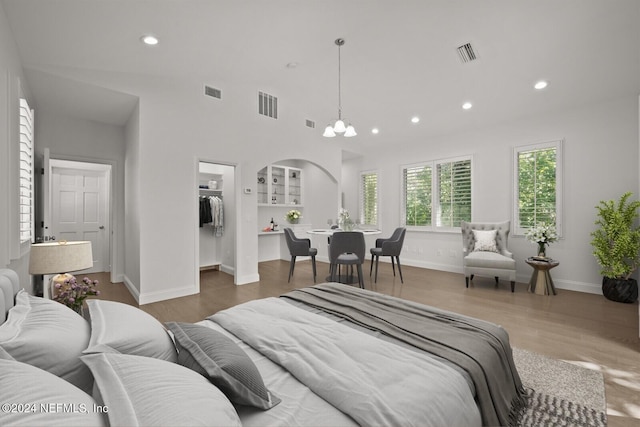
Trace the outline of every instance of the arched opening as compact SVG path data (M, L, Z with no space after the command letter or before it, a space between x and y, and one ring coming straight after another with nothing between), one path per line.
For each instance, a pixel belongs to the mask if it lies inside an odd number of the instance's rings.
M289 254L282 233L283 227L288 226L295 228L297 233L304 234L306 229L327 228L329 219L335 223L340 205L339 180L319 164L303 159L284 159L263 167L257 171L257 217L259 230L258 249L258 262L280 259L289 260ZM296 225L288 224L285 217L286 213L293 209L299 210L303 216ZM319 247L318 259L327 260L326 244ZM269 231L272 219L275 224L275 231Z

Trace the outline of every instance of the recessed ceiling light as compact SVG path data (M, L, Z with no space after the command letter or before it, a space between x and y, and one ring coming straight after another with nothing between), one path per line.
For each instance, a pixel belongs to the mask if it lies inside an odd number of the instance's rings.
M535 89L540 90L545 88L548 86L548 82L543 80L536 82L534 86Z
M371 130L372 134L377 134L379 133L379 129L378 128L374 128Z
M411 122L414 123L414 124L419 122L420 120L420 118L416 116L415 116L411 118Z
M141 41L146 44L149 45L157 45L159 41L156 36L150 35L145 35L141 37Z
M463 109L467 110L472 108L472 104L469 102L465 102L462 106Z

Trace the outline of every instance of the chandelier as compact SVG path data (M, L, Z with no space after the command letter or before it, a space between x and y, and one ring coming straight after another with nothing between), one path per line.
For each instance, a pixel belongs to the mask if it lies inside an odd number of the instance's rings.
M345 44L345 40L341 38L337 38L334 43L338 46L338 119L333 126L330 123L325 129L323 136L326 137L334 137L338 134L343 134L344 137L352 137L358 135L350 122L347 127L342 119L341 98L341 61L340 48Z

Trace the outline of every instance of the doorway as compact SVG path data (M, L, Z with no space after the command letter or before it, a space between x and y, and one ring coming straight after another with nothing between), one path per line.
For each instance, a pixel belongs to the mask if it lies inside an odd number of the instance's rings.
M84 273L111 272L111 219L110 210L112 165L66 160L48 159L48 165L44 169L43 190L45 194L41 235L37 237L38 241L64 240L71 241L90 241L92 245L93 267L82 272Z
M199 282L203 282L205 275L208 283L217 276L211 271L218 271L235 276L235 251L236 225L235 214L236 208L235 191L236 169L233 165L204 161L198 161L198 176L197 174L199 207L197 238L197 265Z

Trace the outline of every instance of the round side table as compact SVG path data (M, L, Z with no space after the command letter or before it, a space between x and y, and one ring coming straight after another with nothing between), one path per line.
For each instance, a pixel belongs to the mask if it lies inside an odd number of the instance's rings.
M550 259L542 260L531 258L529 258L524 261L534 269L528 287L529 292L541 295L556 295L556 291L550 273L551 269L559 265L558 261Z

